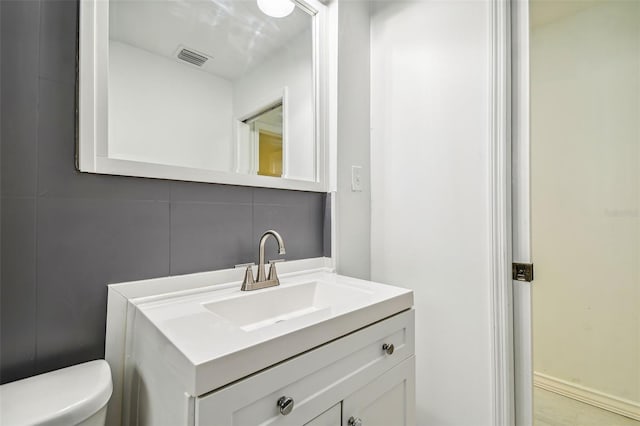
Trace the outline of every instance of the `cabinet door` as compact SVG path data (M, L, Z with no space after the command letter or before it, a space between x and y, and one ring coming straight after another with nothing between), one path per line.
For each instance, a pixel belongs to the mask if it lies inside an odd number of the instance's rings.
M338 403L331 408L309 422L303 426L341 426L341 403Z
M377 378L351 395L343 401L343 409L342 426L351 426L355 425L368 426L415 426L415 357L413 356L398 365Z

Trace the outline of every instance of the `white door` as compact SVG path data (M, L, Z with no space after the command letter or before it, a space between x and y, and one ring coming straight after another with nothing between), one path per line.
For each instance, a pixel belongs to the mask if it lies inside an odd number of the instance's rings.
M343 401L342 420L342 426L415 426L415 357L412 356L354 393Z
M531 263L530 222L530 166L529 145L530 141L529 92L529 0L512 1L512 156L512 234L513 238L512 251L513 262ZM531 426L533 421L532 340L531 301L531 283L513 280L513 305L515 417L516 426Z

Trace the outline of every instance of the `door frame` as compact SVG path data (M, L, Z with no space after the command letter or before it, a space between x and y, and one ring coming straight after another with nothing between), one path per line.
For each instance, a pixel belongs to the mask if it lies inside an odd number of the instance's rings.
M512 192L511 216L512 220L512 254L514 262L532 263L531 236L530 173L530 33L529 12L530 0L512 0L512 85ZM513 280L513 322L514 356L515 410L515 424L519 426L530 426L533 422L532 310L532 283Z
M492 337L491 347L492 375L492 424L503 426L511 425L528 426L532 424L531 284L512 280L512 262L530 262L529 140L529 0L492 0L490 18L490 143L490 256L490 290Z

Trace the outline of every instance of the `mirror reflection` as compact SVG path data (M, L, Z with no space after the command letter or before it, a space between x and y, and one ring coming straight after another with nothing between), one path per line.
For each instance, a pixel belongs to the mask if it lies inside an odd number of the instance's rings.
M239 1L235 0L109 0L108 158L192 168L308 180L315 180L315 113L312 15L288 0Z
M281 177L282 173L283 153L283 136L282 125L283 107L281 102L263 112L253 118L245 120L248 140L251 142L246 145L253 149L248 157L252 159L249 172L265 176Z

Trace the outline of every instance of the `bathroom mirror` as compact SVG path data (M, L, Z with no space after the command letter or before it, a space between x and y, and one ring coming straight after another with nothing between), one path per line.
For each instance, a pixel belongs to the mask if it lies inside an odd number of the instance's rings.
M315 0L81 0L80 7L78 106L78 169L85 172L316 191L326 191L327 124L326 115L325 5Z

